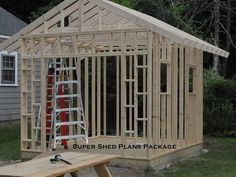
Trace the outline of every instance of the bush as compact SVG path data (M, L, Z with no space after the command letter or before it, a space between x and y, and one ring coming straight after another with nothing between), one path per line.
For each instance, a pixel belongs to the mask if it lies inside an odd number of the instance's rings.
M222 135L232 135L236 134L236 80L225 80L212 70L205 70L204 73L204 134L217 136Z

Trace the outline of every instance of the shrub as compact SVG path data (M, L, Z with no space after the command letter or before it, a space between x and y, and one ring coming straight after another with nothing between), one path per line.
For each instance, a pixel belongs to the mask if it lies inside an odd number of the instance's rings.
M225 80L221 77L215 72L211 70L205 70L204 73L204 133L207 135L232 135L236 133L236 80Z

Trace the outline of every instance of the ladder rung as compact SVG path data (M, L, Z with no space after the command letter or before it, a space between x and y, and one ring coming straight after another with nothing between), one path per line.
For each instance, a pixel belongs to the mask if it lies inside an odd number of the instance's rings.
M141 65L137 66L137 68L148 68L148 66L146 65Z
M138 92L137 95L148 95L148 93L146 92Z
M35 130L41 130L41 127L34 127Z
M21 116L26 117L30 117L32 115L30 114L24 114Z
M33 80L33 82L41 82L41 80L40 79L37 79Z
M41 106L41 104L39 103L33 103L33 106Z
M74 81L60 81L56 82L57 86L59 84L78 84L78 81L76 80L72 80Z
M58 95L54 96L56 97L56 99L64 98L68 98L77 97L81 95L79 94L72 94L68 95Z
M135 79L125 79L125 82L135 82Z
M63 112L76 111L82 111L82 109L80 108L66 108L62 109L56 109L56 112Z
M27 90L23 90L22 93L31 93L31 91Z
M128 134L129 133L134 133L134 131L128 130L124 132Z
M78 68L74 67L63 67L59 68L56 68L56 71L61 71L72 70L76 70Z
M33 140L29 139L23 139L24 142L31 142Z
M57 140L69 139L73 139L86 138L86 135L70 135L66 136L57 136L56 139Z
M68 126L73 125L84 124L84 122L82 121L73 121L71 122L60 122L56 123L56 126L64 126L64 125Z
M147 121L149 119L145 118L136 118L137 121Z
M132 105L125 105L125 107L130 108L134 108L136 106Z
M33 103L33 106L41 106L41 103Z

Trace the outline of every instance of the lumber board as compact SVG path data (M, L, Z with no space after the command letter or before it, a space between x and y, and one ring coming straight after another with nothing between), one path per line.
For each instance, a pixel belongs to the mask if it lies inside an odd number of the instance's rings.
M31 177L29 176L40 177L44 176L47 177L53 177L63 175L67 173L75 172L81 169L84 169L90 167L95 167L99 172L97 173L106 175L105 170L105 164L114 159L118 156L110 155L92 154L84 153L68 152L64 152L66 153L61 153L61 156L72 163L72 165L68 165L64 163L61 163L51 164L49 159L55 157L53 156L49 156L29 161L21 163L0 168L0 176L20 176ZM108 170L107 173L109 174Z
M173 144L177 144L177 123L178 105L178 44L174 43L172 52L172 56L171 63L172 61L171 67L172 73L171 71L172 83L171 91L172 93L172 98L171 104L172 102L171 110L172 114L171 116L172 120L171 135L171 139Z
M189 140L190 136L189 121L190 120L189 113L189 68L190 56L191 58L190 53L190 47L185 47L185 58L184 56L185 62L184 60L185 69L184 73L185 73L184 79L185 87L184 85L185 89L184 88L185 92L185 103L184 107L185 111L185 142L187 146L190 142L190 138Z
M153 57L153 142L154 144L158 144L160 141L160 83L160 50L159 35L156 33L154 33L154 39L153 44L154 42Z
M46 149L46 63L45 59L41 59L40 61L41 65L40 64L41 72L41 90L41 111L42 109L41 116L41 145L41 147L44 152ZM42 49L46 46L44 44L44 39L42 42ZM42 55L43 55L44 51L45 50L42 50Z
M85 87L85 119L88 133L90 129L89 114L89 59L87 56L85 59L85 79L84 83Z
M166 133L167 131L167 138L166 136L168 144L170 144L171 138L171 119L172 113L171 108L172 104L171 106L172 101L171 96L172 92L171 94L172 82L171 83L172 79L172 76L171 78L172 74L171 75L172 71L171 66L172 50L172 47L169 40L167 40L166 55L167 55L166 58L167 61L170 61L170 64L167 64L167 94L168 92L167 97L167 104L166 102L167 106L166 111L167 111L166 116L167 122L166 122L167 124L166 129L167 127Z
M97 57L97 136L100 136L101 134L101 57Z
M116 58L116 136L120 136L120 58L118 55Z
M94 167L99 177L112 177L111 173L108 171L108 169L105 164L98 164L100 165L95 165Z
M152 88L153 80L152 76L153 72L152 68L153 60L153 34L150 30L150 32L148 32L148 49L147 64L148 68L147 73L147 94L148 92L147 99L147 132L148 144L151 145L152 143L152 123L153 125L152 118L152 101L153 92ZM152 152L149 148L148 153L148 157L150 157Z
M34 106L32 106L34 105L32 104L36 102L35 96L37 95L35 95L36 89L36 84L37 83L33 82L36 78L35 70L36 68L36 62L34 58L32 58L31 63L31 134L32 140L31 145L34 150L35 148L35 131L34 127L36 126L35 121L36 115L36 111ZM31 43L31 52L33 55L34 51L34 41L32 38Z
M103 127L104 135L108 134L107 133L107 59L105 56L103 59Z
M203 141L203 52L199 50L197 50L197 76L196 91L198 100L197 101L197 105L198 105L197 109L198 113L197 116L199 123L198 129L196 133L198 136L198 140L201 144Z
M96 136L96 117L97 119L96 112L96 106L95 108L96 102L95 103L96 94L96 74L95 76L96 68L96 61L95 59L97 58L93 57L92 58L92 136Z
M68 0L64 1L56 6L45 14L40 17L29 25L27 26L17 33L12 37L4 42L0 44L0 48L3 50L10 46L11 45L15 43L17 43L14 50L18 48L19 48L19 44L18 39L20 39L21 34L28 34L35 29L42 25L43 26L45 20L48 20L57 15L58 15L58 20L60 17L59 13L62 9L66 9L69 6L73 4L73 3L77 1L78 0Z
M27 146L26 142L23 141L23 139L28 139L28 117L24 117L24 115L28 114L27 108L28 108L27 94L24 93L25 89L26 91L28 86L27 87L28 82L27 80L28 76L26 71L23 70L27 69L23 66L28 66L28 64L27 60L22 57L21 60L21 95L21 149L26 149L27 147ZM21 47L22 45L21 52L24 53L25 53L26 42L25 40L21 40Z
M100 8L107 9L112 12L117 19L123 18L128 19L130 24L133 23L136 25L141 26L148 30L150 30L154 32L158 32L159 34L180 44L182 44L197 48L211 53L219 55L224 57L228 57L229 53L204 41L193 36L172 26L152 17L134 10L126 8L122 6L112 2L108 1L95 0L91 0L83 6L87 9L87 6L92 6L86 10L81 14L88 17L84 18L85 21L89 19L96 18L97 14L99 17L99 12L96 10ZM63 12L65 17L71 14L77 10L79 10L79 6L73 4L82 2L81 1L71 0L66 0L43 15L15 35L11 38L7 40L0 45L0 49L7 49L16 50L20 44L17 40L20 38L20 34L24 34L29 33L38 28L42 28L42 32L44 29L44 22L49 20L56 16L58 22L61 18L60 12ZM65 13L69 7L73 9L67 11L68 14ZM115 21L118 25L119 20ZM73 24L75 27L76 23Z
M129 79L132 80L133 80L133 65L132 60L133 62L133 57L131 56L126 56L128 57L129 65ZM129 130L132 131L133 131L133 107L129 107ZM128 84L129 90L129 105L133 105L133 82L129 82L129 86ZM131 138L132 134L132 133L130 133L129 135Z
M143 93L145 93L146 92L147 94L147 70L146 68L143 68ZM146 107L147 101L147 95L143 94L143 118L147 118L147 111ZM143 121L143 138L146 138L147 136L146 129L146 125L147 125L146 121ZM146 65L147 67L147 55L143 55L143 65Z
M179 123L179 135L180 145L181 147L184 139L183 134L183 128L184 128L183 124L184 108L183 101L184 103L184 92L183 88L184 82L184 60L183 62L184 58L184 50L183 45L179 45L179 104L178 102L179 106L179 120L178 125Z
M126 85L125 81L126 77L126 58L124 53L125 47L124 41L125 37L125 33L122 33L122 46L121 51L122 49L121 62L121 142L122 144L126 144L126 137L125 133L126 129L126 109L125 105L127 104L126 101L127 94L126 91ZM126 155L125 154L124 149L122 152L122 156Z

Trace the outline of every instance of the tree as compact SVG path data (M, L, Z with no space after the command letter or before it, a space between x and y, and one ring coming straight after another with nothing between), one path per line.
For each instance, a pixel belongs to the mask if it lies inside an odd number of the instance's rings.
M134 0L111 0L114 2L122 5L127 7L132 8L134 7Z
M214 0L214 40L215 46L219 47L220 43L219 33L220 27L220 4L219 0ZM213 62L213 70L217 72L218 72L220 59L218 55L214 55Z
M64 0L49 0L49 2L46 6L42 6L40 7L35 11L31 12L29 19L30 22L34 21L36 19L51 9L57 5Z

